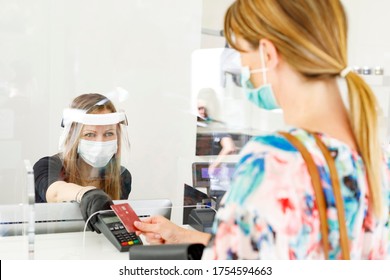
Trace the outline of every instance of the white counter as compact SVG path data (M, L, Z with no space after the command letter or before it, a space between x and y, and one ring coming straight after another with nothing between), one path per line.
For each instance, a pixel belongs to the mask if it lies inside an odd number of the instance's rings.
M111 260L120 259L124 260L129 259L128 252L119 252L103 234L99 234L87 231L85 234L85 244L83 241L83 232L60 233L48 234L40 234L35 236L35 248L34 259L43 260L77 260L81 259L92 260ZM13 260L28 259L28 245L26 236L9 236L5 237L0 237L0 259L5 260Z

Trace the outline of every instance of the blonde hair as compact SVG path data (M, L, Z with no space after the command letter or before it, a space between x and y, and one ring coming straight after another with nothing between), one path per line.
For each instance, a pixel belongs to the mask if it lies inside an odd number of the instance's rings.
M237 0L229 8L225 16L225 23L224 28L226 38L229 44L236 49L240 50L235 43L234 34L241 36L254 47L258 47L260 39L266 38L273 43L284 60L299 73L308 79L319 79L334 78L340 75L340 72L348 66L347 59L347 21L344 9L339 0L252 0ZM370 202L375 214L379 216L382 212L381 178L380 174L382 158L378 134L377 101L371 89L357 73L349 72L345 77L348 89L350 112L350 121L359 152L364 162L368 181Z
M88 185L87 179L81 178L77 159L78 155L77 150L79 141L82 135L81 136L82 129L76 130L76 127L80 124L72 123L68 136L65 142L65 145L69 145L73 142L73 146L66 148L66 154L62 154L63 158L65 181L83 186ZM121 179L120 175L121 171L120 160L121 140L121 131L118 123L117 128L118 151L104 169L104 174L100 179L98 187L104 191L114 200L120 199L121 195ZM89 94L84 94L79 96L74 99L70 107L76 109L87 110L87 114L98 114L103 111L116 112L115 107L111 101L104 96L96 93L91 93ZM69 139L76 137L77 141L72 141ZM79 135L72 135L76 133Z

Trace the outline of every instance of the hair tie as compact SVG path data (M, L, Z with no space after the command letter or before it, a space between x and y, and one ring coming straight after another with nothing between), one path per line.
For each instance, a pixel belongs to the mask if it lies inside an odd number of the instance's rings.
M345 68L340 72L340 76L343 78L344 78L353 70L348 66Z

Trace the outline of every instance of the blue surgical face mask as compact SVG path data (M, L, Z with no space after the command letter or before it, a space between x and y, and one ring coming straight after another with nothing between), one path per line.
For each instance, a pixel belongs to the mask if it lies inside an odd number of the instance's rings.
M279 107L276 101L274 93L271 84L267 83L266 72L268 70L265 66L264 57L262 47L260 44L260 53L262 68L251 70L247 67L243 67L241 71L241 85L244 89L246 93L248 100L255 104L257 106L264 109L269 110L278 109ZM259 73L259 72L263 73L263 80L264 84L258 88L254 88L253 84L251 83L250 78L251 73Z

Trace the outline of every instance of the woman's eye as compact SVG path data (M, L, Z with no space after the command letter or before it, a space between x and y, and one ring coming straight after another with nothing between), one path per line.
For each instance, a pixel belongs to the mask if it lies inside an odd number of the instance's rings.
M106 132L105 135L106 137L110 137L116 135L112 132Z
M85 137L91 138L95 136L95 134L93 133L88 133L84 134L84 138Z

